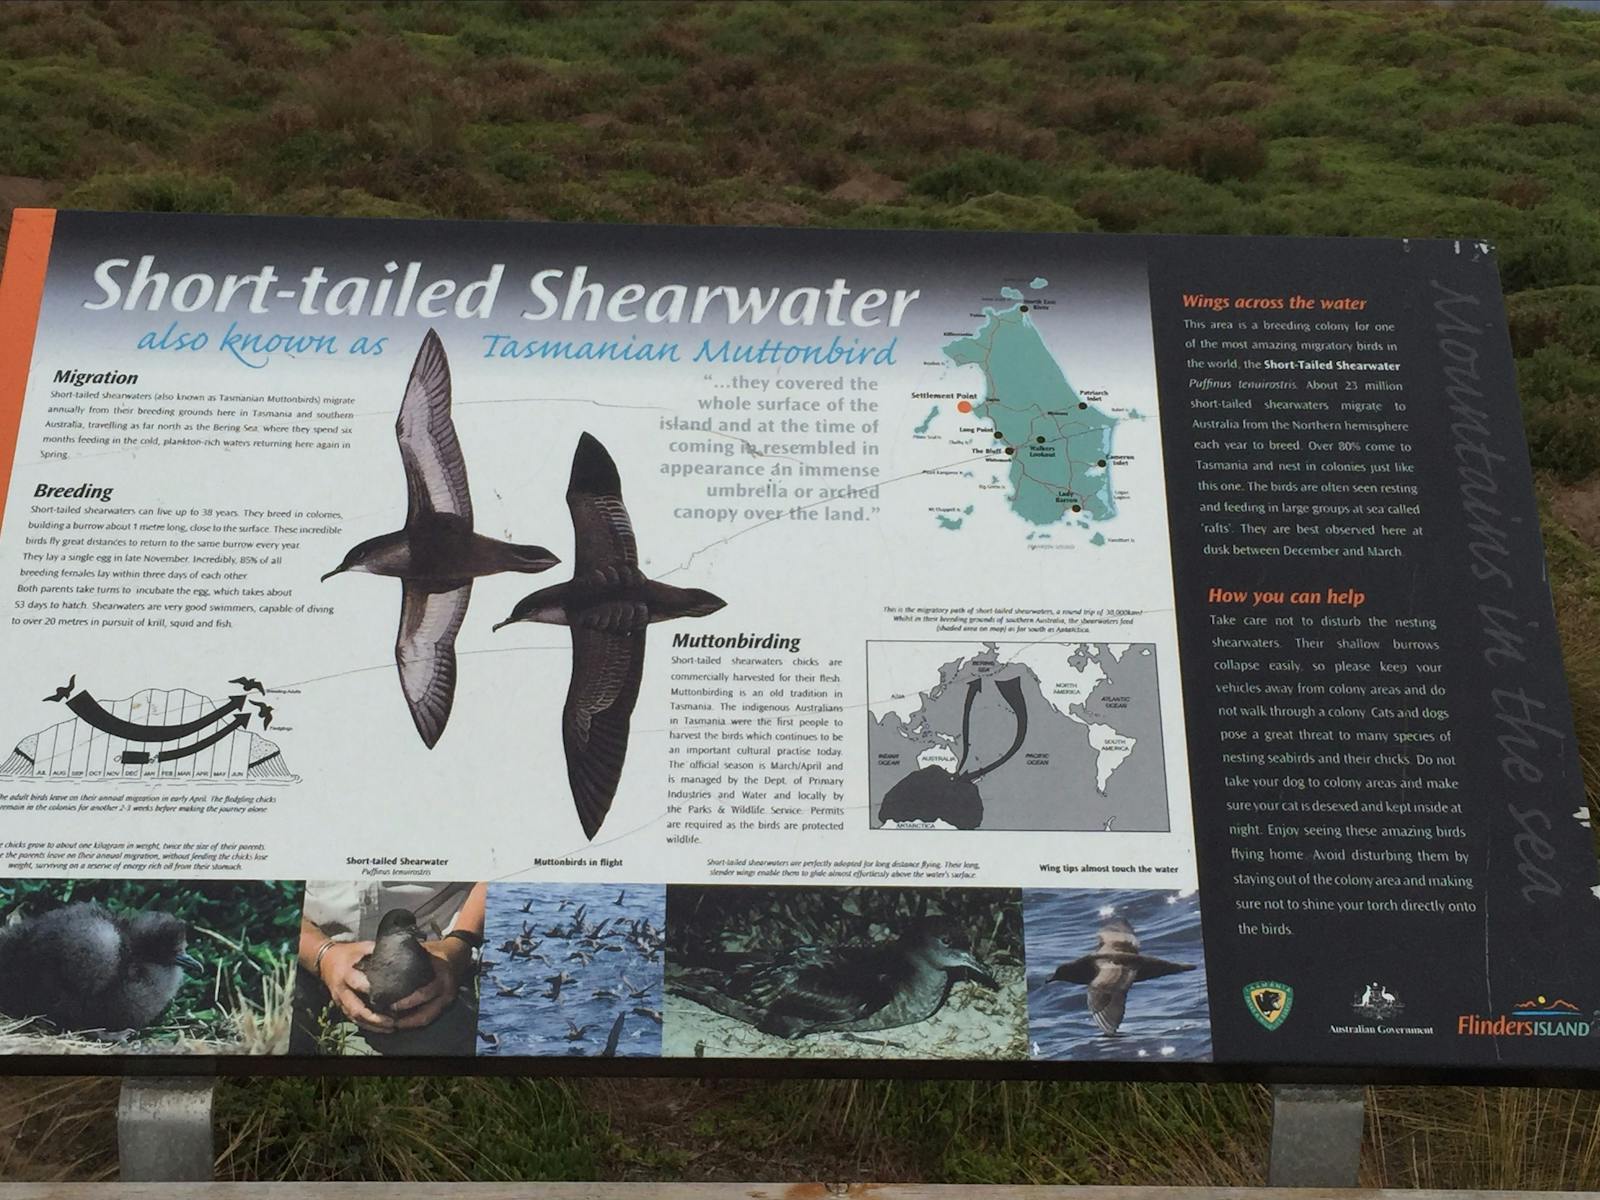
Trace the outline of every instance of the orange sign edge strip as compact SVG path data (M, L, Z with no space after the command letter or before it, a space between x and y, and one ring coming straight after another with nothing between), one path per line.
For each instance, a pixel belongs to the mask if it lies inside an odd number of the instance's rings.
M0 361L0 530L2 530L28 377L30 372L48 262L57 212L52 209L16 209L13 214L3 273L0 277Z

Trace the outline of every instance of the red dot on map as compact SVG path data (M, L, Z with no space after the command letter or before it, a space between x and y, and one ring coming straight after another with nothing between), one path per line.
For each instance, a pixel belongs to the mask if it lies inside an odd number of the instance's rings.
M972 412L973 406L971 402L964 400L957 403L957 408L959 412L964 414Z

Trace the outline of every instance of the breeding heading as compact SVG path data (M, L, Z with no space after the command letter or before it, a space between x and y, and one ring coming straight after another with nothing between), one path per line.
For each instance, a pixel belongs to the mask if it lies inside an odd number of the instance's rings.
M266 314L275 300L305 317L402 317L488 319L492 317L506 268L504 263L493 263L481 278L466 281L427 274L421 261L385 263L380 273L333 278L318 264L296 279L286 280L271 263L248 273L193 272L180 275L159 268L155 255L108 259L97 264L92 274L99 296L81 302L86 310L158 311ZM786 288L720 283L612 283L590 279L588 264L537 270L527 284L533 302L518 313L523 320L667 324L758 324L773 316L782 326L899 327L920 289L852 288L847 278Z

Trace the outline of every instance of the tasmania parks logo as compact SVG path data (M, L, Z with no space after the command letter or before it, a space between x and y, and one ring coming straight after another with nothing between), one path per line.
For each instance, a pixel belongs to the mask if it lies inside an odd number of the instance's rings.
M1577 1005L1563 998L1551 998L1541 994L1517 1003L1511 1013L1492 1017L1464 1014L1458 1017L1457 1034L1464 1036L1549 1036L1584 1037L1600 1032L1600 1013L1594 1019L1586 1019Z
M1266 1029L1274 1030L1280 1027L1288 1017L1293 1001L1293 989L1287 985L1276 981L1258 981L1244 986L1243 994L1248 1009L1255 1020Z

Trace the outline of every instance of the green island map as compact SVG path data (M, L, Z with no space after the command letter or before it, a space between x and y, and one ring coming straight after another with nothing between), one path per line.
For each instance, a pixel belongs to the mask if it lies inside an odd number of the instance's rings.
M946 344L941 352L954 365L979 367L984 381L980 400L957 408L980 422L979 431L992 432L994 442L989 461L1008 460L1009 507L1035 529L1073 521L1083 528L1115 518L1117 510L1112 481L1114 435L1120 420L1078 393L1041 335L1022 291L1004 286L1001 296L1015 302L1004 308L984 307L984 321L976 331ZM942 528L960 528L962 513L938 516ZM938 410L929 413L915 433L924 434ZM1097 532L1090 541L1103 545L1104 537ZM1046 280L1034 279L1032 287L1045 287Z

